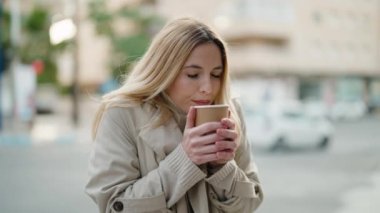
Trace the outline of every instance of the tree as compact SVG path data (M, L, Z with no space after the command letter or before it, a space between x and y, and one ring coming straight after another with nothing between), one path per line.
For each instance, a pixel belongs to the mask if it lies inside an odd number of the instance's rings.
M1 69L7 70L10 61L11 55L12 55L10 45L11 47L10 36L10 16L9 12L2 7L2 5L0 5L2 11L0 11L1 13L1 32L0 39L1 45L0 45L2 53L0 60L1 60L3 64L0 68ZM0 74L2 70L0 70Z
M24 17L23 22L23 40L21 44L17 54L18 54L22 63L31 64L36 61L42 61L44 65L44 71L39 75L37 79L38 83L50 83L57 84L57 71L56 58L58 53L66 47L68 46L69 42L64 42L58 45L52 45L50 42L49 32L50 24L50 15L47 9L41 6L36 6L31 12Z
M164 23L164 20L160 17L152 12L144 2L140 4L124 6L114 11L107 10L107 5L105 0L93 0L89 2L89 18L94 21L97 33L108 38L110 40L112 47L112 55L110 65L112 71L112 75L115 79L123 72L128 72L135 61L143 55L147 48L152 37ZM129 32L120 32L120 23L130 26Z
M1 42L5 53L5 64L9 65L11 58L17 56L23 64L31 64L37 61L44 63L44 71L37 78L38 83L48 83L57 84L57 68L55 59L60 50L62 50L70 43L68 42L62 43L58 45L51 45L49 36L50 20L50 15L47 8L40 6L36 6L29 12L21 14L22 30L22 37L20 43L16 46L12 46L10 40L10 15L8 11L4 9L1 29L3 33Z

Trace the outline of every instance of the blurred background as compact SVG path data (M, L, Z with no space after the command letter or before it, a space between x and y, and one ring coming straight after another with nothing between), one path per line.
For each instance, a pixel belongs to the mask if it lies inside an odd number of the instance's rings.
M258 166L265 195L264 202L257 212L265 213L284 212L319 212L348 213L355 212L372 213L380 211L380 56L380 0L194 0L190 1L156 0L0 0L0 170L0 212L96 212L96 206L84 192L87 176L87 163L91 147L91 124L101 96L118 87L123 75L129 71L137 59L144 53L151 39L168 20L182 16L196 17L214 27L228 43L233 95L240 98L244 110L249 140Z

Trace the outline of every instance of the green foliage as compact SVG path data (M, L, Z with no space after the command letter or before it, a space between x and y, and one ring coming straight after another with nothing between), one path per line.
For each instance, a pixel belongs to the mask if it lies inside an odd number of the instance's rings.
M126 37L119 38L115 38L114 43L115 41L115 49L117 52L121 52L126 51L131 59L136 59L144 53L146 48L149 43L150 39L147 35L143 34L136 34L138 35L134 35Z
M164 24L164 20L155 14L147 10L143 5L124 7L120 8L116 11L110 11L106 9L107 5L105 0L93 0L89 2L89 17L95 24L96 30L98 34L104 36L109 39L112 45L112 54L110 64L112 71L113 78L117 78L122 74L129 71L131 67L145 52L155 31ZM134 27L134 31L130 32L126 35L121 35L117 33L116 25L114 25L115 21L121 19L127 23L131 23Z
M47 10L46 10L41 7L36 7L31 13L27 18L25 21L25 30L31 33L38 33L45 30L49 25L48 13Z
M27 13L21 14L22 29L21 30L21 42L15 46L12 46L10 40L10 15L8 11L4 9L1 32L2 30L2 45L5 51L8 64L12 57L17 56L23 64L30 64L37 60L42 60L44 64L44 70L42 74L37 77L37 83L50 83L57 84L57 66L55 61L57 53L67 47L70 43L65 43L55 46L51 45L49 36L50 20L50 15L48 9L42 6L37 6Z
M23 17L22 22L22 34L23 36L22 41L18 49L18 55L22 63L30 64L37 60L42 60L44 63L44 69L43 73L38 76L37 81L39 83L50 83L57 84L57 67L55 61L56 53L57 49L51 45L49 35L49 29L50 25L49 14L47 9L40 6L37 6L28 14Z
M89 5L89 17L94 21L96 28L97 32L102 35L108 35L113 36L113 31L111 25L112 20L113 18L111 14L111 13L106 10L105 11L106 6L105 1L101 0L94 0L89 2L88 7Z
M4 67L6 71L8 67L10 59L12 56L12 52L10 46L11 46L10 33L10 15L8 11L4 10L3 10L1 16L2 14L1 21L1 34L0 39L1 37L0 43L1 41L1 47L4 51Z

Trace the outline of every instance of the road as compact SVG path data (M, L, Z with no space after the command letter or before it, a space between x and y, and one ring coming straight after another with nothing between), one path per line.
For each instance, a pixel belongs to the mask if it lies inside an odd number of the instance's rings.
M347 213L352 212L371 213L380 212L379 205L375 206L374 201L380 198L377 192L372 191L374 183L372 179L377 178L377 184L379 184L377 176L380 174L380 118L369 117L358 121L346 123L336 123L336 129L335 136L331 147L325 151L321 151L310 149L302 149L288 150L274 153L264 152L258 150L256 154L256 159L260 169L260 175L265 193L265 200L258 213L296 212L319 213L321 212L330 213ZM363 207L359 209L354 209L358 207Z
M306 213L347 213L354 212L369 213L380 212L380 209L371 204L380 190L372 191L375 183L379 183L380 165L380 119L370 117L359 121L347 123L337 123L336 128L336 133L331 147L325 151L320 151L309 149L298 149L272 153L256 150L255 157L260 170L260 176L265 194L265 201L257 212L262 213L276 213L281 212ZM84 192L84 187L87 177L87 163L92 144L88 141L75 140L75 136L68 136L66 140L60 140L53 143L19 144L13 145L0 143L0 212L5 213L35 213L97 212L95 206L90 199Z
M54 213L97 212L95 207L89 197L84 194L84 187L87 177L87 160L90 149L90 145L86 144L46 144L42 146L15 146L0 147L0 167L2 171L0 177L0 212L5 213Z
M81 120L78 127L74 127L71 122L70 110L71 108L70 99L62 99L58 105L57 103L56 114L37 116L34 126L29 132L25 132L25 127L14 127L7 132L0 134L0 213L75 213L98 212L91 199L84 192L84 188L87 178L87 172L88 160L91 149L91 123L97 107L97 105L93 98L87 96L81 100L80 109Z

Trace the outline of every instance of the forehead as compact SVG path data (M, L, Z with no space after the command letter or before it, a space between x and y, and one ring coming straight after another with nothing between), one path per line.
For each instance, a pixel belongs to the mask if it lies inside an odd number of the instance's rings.
M209 42L211 43L207 43L201 44L195 47L190 54L185 63L185 64L192 63L201 63L214 64L220 66L222 63L222 55L220 50L218 46L214 43Z

